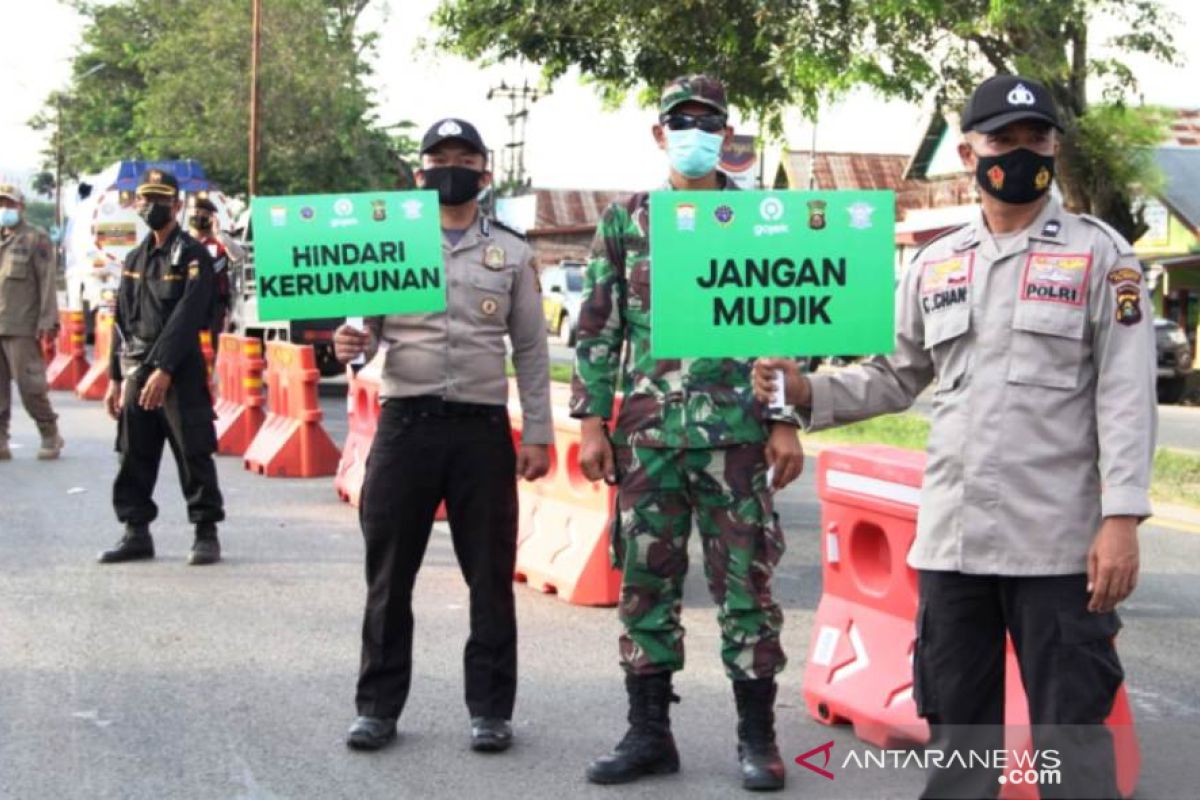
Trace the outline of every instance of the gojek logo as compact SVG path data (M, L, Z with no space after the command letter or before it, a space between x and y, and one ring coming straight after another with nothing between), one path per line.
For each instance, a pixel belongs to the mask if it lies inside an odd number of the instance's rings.
M826 769L829 765L831 758L831 753L834 742L831 740L807 752L800 755L795 758L795 763L808 769L828 779L835 780L834 774ZM810 758L814 757L819 754L824 754L824 763L819 767L814 764L809 762Z

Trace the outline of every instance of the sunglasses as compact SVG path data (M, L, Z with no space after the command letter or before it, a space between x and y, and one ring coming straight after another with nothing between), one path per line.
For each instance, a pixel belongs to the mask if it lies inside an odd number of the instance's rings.
M720 114L695 115L682 113L663 115L660 121L664 126L673 131L686 130L697 128L708 133L716 133L724 130L727 125L727 116Z

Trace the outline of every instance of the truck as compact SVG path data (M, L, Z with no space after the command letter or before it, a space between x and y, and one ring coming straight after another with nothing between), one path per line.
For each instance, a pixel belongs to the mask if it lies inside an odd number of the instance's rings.
M62 241L67 309L84 311L89 340L94 329L95 312L114 303L125 257L148 233L149 229L133 208L138 178L147 168L158 168L172 173L177 177L184 206L178 222L186 226L189 196L207 196L217 208L217 218L225 230L231 221L228 197L211 185L198 161L187 159L163 161L128 160L116 162L96 174L81 176L73 202L69 208Z

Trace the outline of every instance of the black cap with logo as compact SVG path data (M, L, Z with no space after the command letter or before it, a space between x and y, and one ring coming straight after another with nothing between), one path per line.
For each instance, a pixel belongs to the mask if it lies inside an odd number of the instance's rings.
M420 153L424 155L445 141L455 140L461 142L482 155L487 155L487 150L481 137L476 128L470 123L464 120L455 118L447 118L436 122L427 130L422 139Z
M143 196L160 196L174 198L179 195L179 184L174 174L168 171L157 168L148 168L142 174L137 185L136 194Z
M1013 75L997 75L981 83L971 95L964 107L961 120L961 130L965 132L974 130L986 133L994 132L1014 122L1025 120L1042 121L1062 131L1057 111L1049 92L1043 84L1035 80Z

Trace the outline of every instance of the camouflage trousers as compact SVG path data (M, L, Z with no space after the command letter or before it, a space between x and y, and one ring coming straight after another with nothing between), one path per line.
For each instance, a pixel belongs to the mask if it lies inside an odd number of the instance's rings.
M621 662L628 673L641 674L681 670L684 664L684 631L681 621L683 583L688 569L688 542L694 515L702 540L706 580L717 609L722 641L721 657L728 676L734 680L770 677L781 671L787 662L780 643L783 614L771 595L770 578L786 547L767 487L762 443L703 449L616 447L616 458L620 477L614 535L614 563L623 570L619 615L624 630L620 638Z

